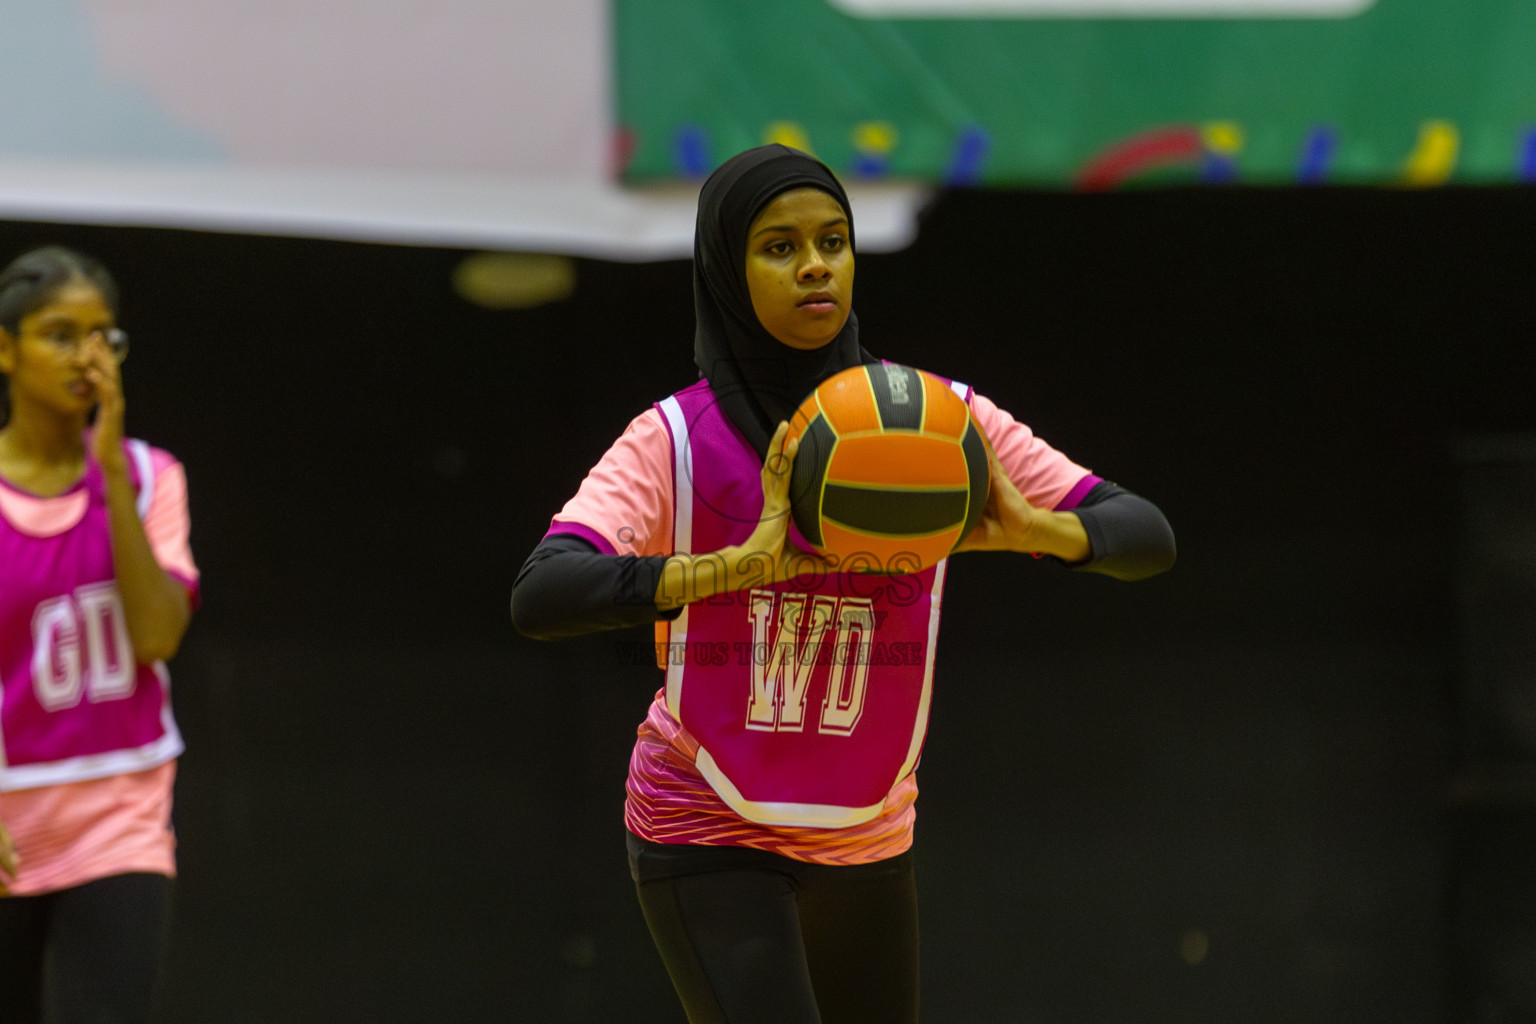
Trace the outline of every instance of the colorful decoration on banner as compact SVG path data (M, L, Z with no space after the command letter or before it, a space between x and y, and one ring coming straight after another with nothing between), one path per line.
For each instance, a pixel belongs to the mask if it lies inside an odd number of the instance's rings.
M1200 131L1192 126L1174 126L1139 134L1112 146L1089 162L1078 174L1075 185L1079 191L1090 192L1108 191L1152 172L1172 167L1197 167L1206 155L1206 148Z
M943 179L945 185L952 187L972 187L981 184L983 168L991 145L990 135L978 127L967 127L960 132L954 150L953 155Z
M1407 185L1423 187L1442 185L1449 180L1454 170L1459 150L1459 134L1455 126L1445 121L1429 121L1421 125L1418 141L1404 168L1404 180Z
M1522 182L1531 183L1536 183L1536 127L1527 128L1521 142L1519 164L1519 178Z
M1201 171L1201 180L1209 184L1226 184L1236 181L1238 176L1237 159L1244 145L1244 136L1240 126L1232 122L1217 122L1206 125L1200 132L1204 150Z
M891 158L899 143L899 134L895 125L885 121L869 121L856 124L851 136L855 152L851 174L863 178L879 178L890 174ZM959 133L943 183L953 187L979 186L991 142L990 136L981 128L969 127ZM674 172L681 178L695 180L705 178L715 165L708 132L700 126L687 125L677 128L673 138L672 161ZM791 122L775 122L765 129L764 143L782 143L815 155L808 133L798 124ZM621 177L626 171L637 147L637 140L631 128L621 127L616 131L613 146L617 172Z
M814 156L815 152L807 134L798 123L783 121L772 123L764 133L763 144L782 144Z
M1086 192L1107 191L1141 181L1160 182L1171 177L1212 186L1241 181L1240 163L1246 144L1246 133L1241 123L1215 120L1202 125L1173 125L1142 132L1109 146L1086 162L1072 181L1076 190ZM1456 171L1462 148L1459 127L1445 120L1423 121L1412 148L1401 167L1401 183L1411 187L1433 187L1449 183ZM902 138L895 123L872 119L854 124L849 137L854 151L849 166L835 169L858 179L878 179L889 175ZM973 187L985 184L984 170L992 145L992 135L977 125L959 130L941 181L948 187ZM1297 185L1324 185L1332 179L1341 138L1335 126L1320 124L1312 126L1302 139L1294 171ZM708 130L695 124L677 127L672 142L673 173L688 180L704 179L717 163ZM1523 128L1516 142L1513 167L1517 180L1536 184L1536 125ZM781 143L816 155L811 139L804 127L793 121L771 122L763 131L763 141ZM623 176L639 144L631 128L617 128L612 145L616 173Z
M704 179L713 168L714 164L710 156L706 130L701 127L695 126L684 126L678 130L675 137L674 154L674 163L680 176L687 179Z
M610 161L610 170L614 177L621 177L626 173L637 147L637 140L634 131L626 126L618 126L610 139L609 157Z
M1330 126L1320 125L1310 130L1304 141L1297 169L1297 182L1304 185L1318 185L1326 183L1337 148L1337 134Z
M853 170L855 175L866 178L878 178L888 173L890 155L896 146L898 138L896 128L887 121L862 122L855 127L852 139L856 154Z

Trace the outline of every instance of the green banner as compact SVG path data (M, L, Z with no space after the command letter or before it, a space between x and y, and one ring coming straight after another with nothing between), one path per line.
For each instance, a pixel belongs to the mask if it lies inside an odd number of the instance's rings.
M851 178L898 178L966 185L1093 189L1176 183L1423 185L1536 181L1536 3L1531 0L751 0L614 0L617 110L625 180L698 179L732 153L769 140L805 147Z

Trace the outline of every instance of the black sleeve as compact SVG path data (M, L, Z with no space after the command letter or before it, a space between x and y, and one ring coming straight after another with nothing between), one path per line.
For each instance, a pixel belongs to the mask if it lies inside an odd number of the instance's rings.
M1175 541L1171 526L1156 505L1107 481L1102 481L1093 487L1076 508L1070 509L1082 522L1089 538L1092 554L1087 561L1073 564L1070 568L1103 574L1127 581L1143 579L1164 572L1173 565L1176 555Z
M544 539L525 561L515 581L511 601L511 615L518 632L535 639L557 639L603 630L643 625L678 615L682 609L663 614L655 605L655 592L666 556L603 555L591 543L576 536L558 534Z

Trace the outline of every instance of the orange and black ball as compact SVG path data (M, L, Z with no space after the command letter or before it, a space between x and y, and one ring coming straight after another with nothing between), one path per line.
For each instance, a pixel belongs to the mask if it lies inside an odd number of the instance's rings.
M966 402L942 379L927 372L891 363L876 363L847 369L823 381L790 419L789 437L801 437L790 478L791 516L801 536L820 553L834 556L849 571L912 572L946 557L980 520L989 492L987 443Z

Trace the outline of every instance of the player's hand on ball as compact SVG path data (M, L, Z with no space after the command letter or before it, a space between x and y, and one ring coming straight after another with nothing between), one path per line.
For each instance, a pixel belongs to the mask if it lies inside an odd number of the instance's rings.
M1033 506L1014 485L995 455L989 449L990 489L982 520L955 550L1003 550L1056 556L1071 564L1091 557L1091 547L1080 519L1072 512L1055 512Z
M763 497L763 508L754 537L761 535L765 549L779 545L787 538L790 508L789 491L794 457L799 447L799 437L786 441L788 422L780 422L770 442L769 450L761 470Z
M830 564L823 557L798 550L789 540L791 471L799 440L786 440L788 423L781 423L773 436L761 472L763 506L751 535L741 544L702 554L679 552L667 558L655 591L657 608L665 610L722 593L743 590L830 571Z
M820 574L829 571L830 565L823 556L802 551L789 540L790 508L790 485L794 458L799 449L800 437L787 438L789 424L781 421L773 436L761 472L764 502L757 526L742 548L743 560L759 562L764 575L769 575L768 566L774 582L809 573ZM750 573L750 569L745 563L742 567Z
M987 500L981 521L954 550L958 551L973 550L1002 550L1031 551L1027 544L1033 530L1037 510L1029 503L1013 484L994 454L989 449L990 484Z

